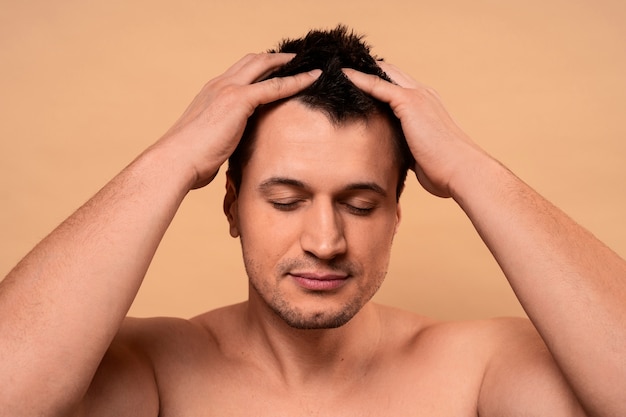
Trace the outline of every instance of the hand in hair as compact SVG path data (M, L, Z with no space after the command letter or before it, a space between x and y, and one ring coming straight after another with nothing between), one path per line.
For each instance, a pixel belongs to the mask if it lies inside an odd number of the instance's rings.
M218 172L219 168L235 149L241 137L247 121L257 106L291 96L313 83L321 72L317 70L289 76L259 81L269 73L291 60L295 54L283 53L248 54L221 75L208 82L202 89L176 123L154 146L165 146L169 152L182 158L187 164L194 178L192 188L199 188L209 183Z
M414 167L418 180L427 191L439 197L452 197L452 187L455 177L464 175L469 164L486 155L457 125L444 107L439 96L434 90L419 83L392 65L380 61L379 65L395 83L388 82L378 76L366 74L350 69L344 69L344 72L355 85L367 93L380 100L388 103L401 122L403 131L416 163Z

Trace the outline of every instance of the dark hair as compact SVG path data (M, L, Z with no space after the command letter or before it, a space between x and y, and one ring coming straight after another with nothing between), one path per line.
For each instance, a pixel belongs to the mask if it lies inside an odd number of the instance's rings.
M341 24L334 29L325 31L319 30L310 31L304 38L283 40L276 50L267 51L272 53L277 52L296 53L295 57L290 61L270 74L266 79L293 75L315 69L322 69L322 74L311 86L293 96L281 101L295 99L313 109L322 111L334 125L352 121L365 120L374 115L381 115L387 118L391 125L399 175L396 196L400 197L409 167L414 161L405 139L399 121L388 105L368 95L352 84L342 71L342 68L352 68L362 72L376 75L390 82L391 80L377 65L378 58L370 54L370 46L362 41L362 36L356 35ZM256 122L264 107L274 106L281 102L276 102L258 108L248 121L246 129L236 150L229 159L229 174L237 191L241 184L243 168L248 161L253 150L254 134Z

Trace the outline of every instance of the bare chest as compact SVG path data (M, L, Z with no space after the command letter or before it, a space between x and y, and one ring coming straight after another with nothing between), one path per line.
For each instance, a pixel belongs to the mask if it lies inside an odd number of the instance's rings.
M423 368L421 373L399 369L390 369L383 374L369 375L353 380L347 379L341 382L319 380L308 386L287 386L257 372L216 372L211 375L199 373L178 383L175 387L170 387L162 402L161 417L264 416L280 417L343 416L392 416L397 417L476 416L476 402L478 389L472 379L441 370Z

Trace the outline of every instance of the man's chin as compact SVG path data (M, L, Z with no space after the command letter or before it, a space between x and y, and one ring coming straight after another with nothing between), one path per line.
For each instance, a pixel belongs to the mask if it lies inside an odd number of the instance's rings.
M287 309L275 308L274 311L287 325L293 328L303 330L310 330L333 329L341 327L350 321L358 312L361 309L355 306L351 306L336 312L331 312L327 311L321 312L308 312L296 311L292 309Z
M345 318L337 318L320 320L316 319L304 320L290 320L283 318L286 324L293 328L301 330L313 330L334 329L338 328L346 324L351 318L343 319Z

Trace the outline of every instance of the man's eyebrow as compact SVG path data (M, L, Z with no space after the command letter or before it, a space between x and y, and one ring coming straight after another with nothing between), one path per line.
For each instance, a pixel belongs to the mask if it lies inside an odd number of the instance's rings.
M307 185L302 181L286 177L272 177L259 184L258 189L263 192L264 192L274 186L286 186L304 189L308 189ZM381 186L374 182L357 182L349 184L342 190L346 192L363 190L366 191L372 191L384 197L387 197L387 192Z
M387 197L387 192L381 186L374 182L359 182L357 183L353 183L348 185L345 189L347 191L357 191L359 190L372 191L384 197Z
M274 186L278 186L282 185L287 186L301 188L307 188L305 184L301 181L295 179L284 177L272 177L266 180L265 180L259 184L258 189L261 191L265 191Z

